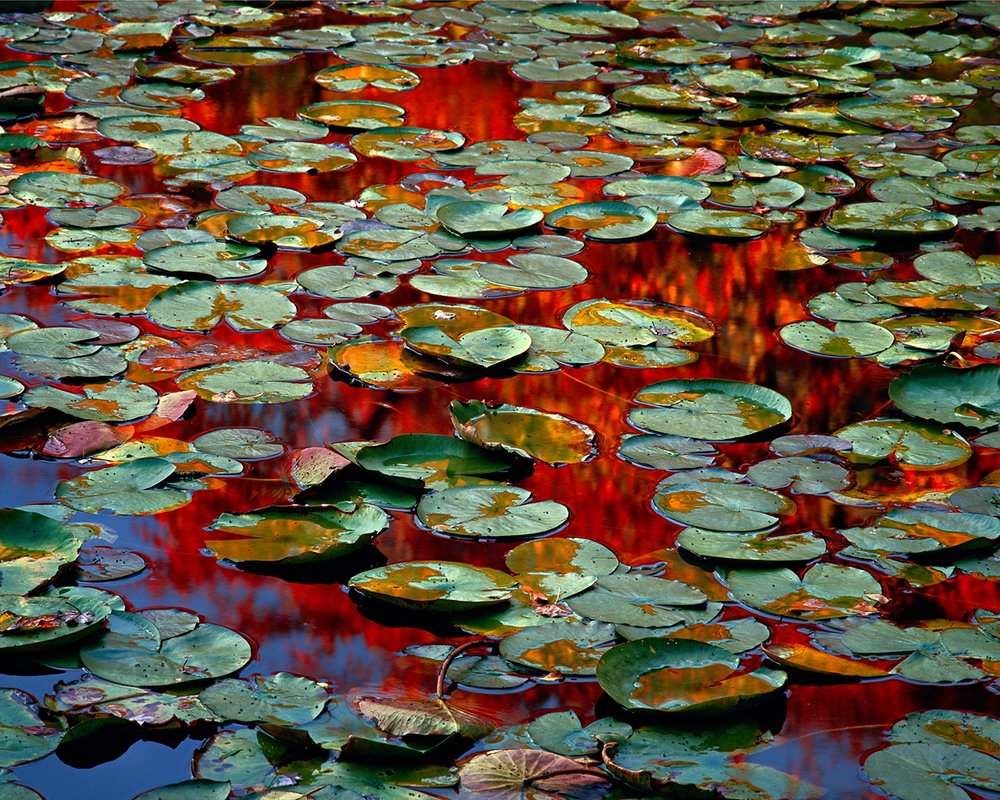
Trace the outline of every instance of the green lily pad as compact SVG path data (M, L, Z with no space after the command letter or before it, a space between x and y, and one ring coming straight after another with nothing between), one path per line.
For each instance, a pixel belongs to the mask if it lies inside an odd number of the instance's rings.
M115 514L132 515L151 515L180 508L191 502L191 492L162 485L176 472L176 466L166 459L156 458L141 458L134 461L92 471L60 483L56 490L56 497L63 503L73 508L90 513L108 510Z
M625 643L614 648L603 657L597 671L597 678L602 688L620 705L628 709L671 713L713 711L730 711L782 690L787 677L783 672L762 667L752 672L740 672L738 658L722 648L691 640L646 638Z
M628 434L622 437L617 453L619 457L633 464L657 470L674 471L712 466L718 452L712 444L680 436L645 434Z
M792 570L778 568L754 570L742 569L730 570L725 577L735 599L757 609L776 615L808 620L823 620L875 613L877 604L882 596L882 588L878 581L866 571L851 567L822 563L809 568L800 579Z
M285 324L293 318L296 312L294 304L283 295L267 287L250 284L218 284L205 281L186 281L159 294L149 303L148 312L152 320L163 327L190 330L211 330L224 319L239 331L263 330Z
M791 405L785 397L769 388L747 383L712 379L663 381L646 387L635 396L636 401L653 407L633 410L629 415L629 422L641 429L664 434L682 436L708 441L723 441L742 438L768 430L789 420L792 413Z
M657 221L657 215L653 211L626 203L612 201L579 203L567 205L544 216L546 225L565 230L582 231L585 238L598 241L613 241L638 237L652 230Z
M452 613L506 602L516 585L512 577L496 570L454 562L400 562L399 563L366 571L352 577L349 586L363 595L406 608L443 613Z
M448 408L457 434L463 439L486 449L503 451L518 456L535 459L550 464L566 464L586 462L596 454L595 434L589 427L566 417L529 408L504 404L493 408L481 401L453 401Z
M711 209L694 209L678 211L667 218L667 224L673 229L681 233L720 239L751 239L758 238L770 229L771 223L763 216L742 212Z
M410 486L421 485L431 488L441 488L481 476L500 475L512 467L514 460L508 456L487 450L453 437L428 434L402 434L383 444L366 445L357 453L356 461L359 466Z
M54 408L79 419L113 422L122 422L140 419L151 413L157 406L158 394L148 386L121 379L103 384L84 385L81 392L71 391L45 385L37 386L24 393L20 401L31 408Z
M0 766L9 767L34 761L47 755L55 750L63 731L53 723L46 722L41 716L36 700L26 693L16 689L5 688L0 690ZM6 784L0 784L0 794L6 794Z
M936 426L897 419L877 418L844 427L835 432L835 436L851 442L852 451L849 457L854 463L871 464L887 458L899 465L913 469L942 469L959 465L968 460L972 454L972 447L958 434Z
M112 610L101 594L96 597L82 594L78 589L75 594L65 597L54 594L32 597L24 597L13 595L0 595L0 617L3 629L0 638L0 654L18 656L59 647L92 636L102 629Z
M411 348L424 355L431 356L468 368L488 369L508 362L526 353L531 346L531 335L513 326L493 327L470 331L453 338L438 327L406 327L399 333Z
M25 510L9 508L0 510L0 593L15 595L24 595L54 578L61 569L76 558L83 542L91 534L87 528L68 524L44 515Z
M539 211L527 208L512 210L504 204L471 200L447 203L437 210L436 217L447 229L458 236L471 237L507 236L521 232L534 226L540 222L544 215Z
M199 701L222 719L240 722L251 722L281 725L296 725L310 722L322 712L329 696L326 689L315 681L285 672L279 672L269 676L255 676L248 680L226 679L218 681L208 686L199 693Z
M263 360L252 360L190 370L176 380L180 389L196 391L203 399L219 403L282 403L301 399L312 393L313 389L309 374L299 367Z
M778 335L785 343L794 348L815 355L837 358L863 358L875 355L889 348L896 341L892 332L878 325L866 322L838 322L833 330L815 321L808 320L787 325L779 329Z
M890 386L890 396L898 408L911 415L948 424L960 424L981 430L990 429L1000 424L1000 366L985 365L966 370L956 370L934 365L927 365L915 369L908 374L897 377Z
M540 540L521 544L509 551L505 559L506 567L514 574L548 572L574 572L594 576L609 575L619 567L619 560L612 551L603 545L587 539L552 537Z
M780 494L753 486L712 481L700 481L688 483L660 483L653 498L654 508L668 519L679 524L703 528L716 531L747 532L770 528L778 522L776 515L786 515L795 512L795 504Z
M314 122L337 128L368 130L382 127L402 125L405 112L404 108L388 103L372 101L352 100L354 101L330 101L317 103L300 108L297 115L307 121Z
M564 524L569 519L569 510L563 505L554 501L529 502L532 496L527 490L511 486L468 486L443 489L424 496L417 505L416 512L421 523L431 530L463 538L524 538L546 533Z
M125 186L110 180L90 175L82 175L73 173L38 171L24 174L17 177L10 183L10 193L23 203L48 208L71 208L83 206L106 206L127 191Z
M191 630L170 636L155 625L142 627L144 635L136 635L134 627L127 626L117 632L112 622L112 629L99 639L81 648L80 657L84 666L100 678L129 686L167 686L225 676L243 668L251 659L251 646L243 636L225 627L207 623L196 624Z
M355 508L318 510L287 508L274 508L246 514L223 514L208 529L214 531L220 531L241 537L221 540L206 540L205 545L216 557L238 563L288 565L311 563L340 557L364 547L388 526L388 515L378 507L362 504Z
M945 234L957 225L957 218L944 212L930 211L921 206L898 203L853 203L835 210L825 222L826 226L839 233L858 234L879 238L906 237L936 237Z
M510 662L542 671L546 673L555 672L566 675L581 676L591 676L595 674L602 656L615 641L614 625L598 622L576 622L561 621L553 623L524 628L501 640L499 648L501 655Z
M807 561L820 557L826 553L826 543L810 532L776 535L749 532L744 533L721 532L688 527L678 535L677 544L689 551L704 558L756 562L786 562Z

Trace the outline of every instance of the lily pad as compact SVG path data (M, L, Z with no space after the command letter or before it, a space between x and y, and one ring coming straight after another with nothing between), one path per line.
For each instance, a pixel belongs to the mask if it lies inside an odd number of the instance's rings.
M645 638L625 643L614 648L603 657L596 673L600 685L618 704L628 709L674 713L682 712L729 711L756 701L781 690L787 678L784 672L763 667L751 672L739 672L739 658L721 648L693 640Z
M586 462L596 454L596 435L588 426L560 415L507 404L491 407L480 401L453 401L448 407L456 432L464 440L490 450L498 450L551 464L566 464Z
M516 585L512 577L496 570L454 562L414 562L399 563L366 571L352 577L349 583L350 588L366 596L406 608L443 613L451 613L506 602Z
M241 537L221 540L207 540L205 545L215 557L238 563L288 565L311 563L340 557L367 545L388 526L388 514L373 506L362 504L355 508L319 510L287 508L273 508L247 514L223 514L208 529Z
M646 387L635 396L635 401L654 407L649 409L641 408L630 412L628 421L641 429L664 434L682 436L709 441L723 441L742 438L768 430L789 420L792 412L790 403L784 396L766 387L740 382L712 379L663 381Z
M927 365L915 369L908 374L897 377L890 386L890 397L901 410L914 416L947 424L959 424L982 430L990 429L1000 424L1000 366L986 365L966 370L956 370L934 365Z
M528 490L511 486L468 486L444 489L424 496L417 505L416 513L422 524L434 531L462 538L523 538L543 534L563 525L569 519L569 511L563 504L553 501L530 502L532 495Z

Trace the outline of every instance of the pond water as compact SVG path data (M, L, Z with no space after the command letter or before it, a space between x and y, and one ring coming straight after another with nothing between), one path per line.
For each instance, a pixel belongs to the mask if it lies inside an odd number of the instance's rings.
M192 783L149 798L450 797L628 797L666 793L668 781L730 797L912 798L998 792L1000 467L996 236L996 17L986 3L550 3L498 0L476 3L70 3L2 12L0 80L29 100L9 107L4 140L0 315L1 507L35 512L0 519L0 667L7 685L48 705L33 726L17 719L18 698L2 695L0 766L44 797L125 799L194 777L226 784ZM426 574L349 592L353 576L398 562L453 562L510 573L509 551L525 544L549 576L520 576L484 611L459 616L427 596L400 608ZM448 682L448 702L496 728L426 753L430 740L392 736L426 726L444 651L406 649L473 641L506 655L470 684ZM380 461L365 450L411 433L456 437L455 404L472 402L471 445L448 465L444 438L427 445L400 480L400 452ZM163 667L162 649L196 625L192 617L135 612L179 608L246 637L247 657L227 656L208 634ZM312 539L321 512L361 529L363 512L378 520L375 541L338 557ZM522 726L565 710L610 731L554 749ZM526 527L510 516L510 485L565 507L569 520ZM245 558L216 556L261 521L222 516L294 507ZM146 563L109 582L72 567L80 556L139 554ZM360 62L395 85L327 88L315 74ZM571 329L595 356L574 356L513 325ZM264 700L233 680L277 673L309 678ZM528 627L577 626L519 653L496 643ZM551 759L511 775L479 754L502 749ZM133 690L148 706L117 706L88 693L99 678ZM571 536L589 555L609 549L621 564L602 571L551 543ZM24 543L26 526L72 542L62 557ZM190 444L205 432L253 429L259 451L231 436L215 446ZM357 100L399 105L407 137L364 115L390 113ZM330 693L324 730L309 727L304 697ZM782 535L807 532L805 557L774 555ZM128 387L128 400L81 402L83 388ZM358 703L421 701L390 721ZM695 602L662 600L678 580L704 593ZM630 461L619 455L624 436L654 433ZM104 228L81 214L103 206L126 211ZM62 592L58 614L19 600ZM35 798L0 774L0 798ZM268 140L258 126L276 117L292 121ZM923 738L890 728L914 713ZM520 607L506 627L482 614ZM294 320L328 320L323 330L286 328ZM69 620L64 605L84 595L90 604ZM468 499L473 485L487 486L494 504ZM368 355L349 350L361 335L376 337ZM526 225L511 221L511 209L537 209ZM653 177L661 183L620 189L610 184ZM256 187L254 196L221 195L235 184ZM639 100L627 87L664 87ZM31 561L56 565L30 580ZM256 284L262 295L219 292ZM501 315L484 324L470 305ZM200 702L187 719L173 705ZM154 77L166 63L189 71Z

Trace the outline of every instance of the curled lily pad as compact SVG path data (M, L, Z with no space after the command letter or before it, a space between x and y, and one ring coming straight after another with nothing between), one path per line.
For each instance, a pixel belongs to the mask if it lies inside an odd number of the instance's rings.
M417 505L416 513L421 522L431 530L465 538L517 538L541 535L562 525L569 519L569 510L563 505L554 501L529 502L532 494L523 488L509 486L469 486L444 489L424 496Z
M325 510L273 508L247 514L223 514L208 529L232 534L241 538L205 541L206 547L218 558L241 563L263 563L289 565L309 563L340 557L356 550L371 542L388 524L388 514L373 506L362 504L350 510L330 509Z
M711 481L700 481L689 483L663 483L659 486L653 500L655 509L670 520L682 524L718 531L755 531L768 528L776 524L778 520L776 516L793 513L796 505L783 496L768 490L745 485Z
M897 377L890 386L890 397L901 410L914 416L947 424L960 424L983 430L1000 425L1000 366L985 365L966 370L956 370L934 365L927 365L915 369L908 374Z
M511 800L532 795L554 797L587 796L597 793L606 787L607 780L601 773L565 756L534 749L515 748L493 750L474 754L459 764L459 774L462 792L469 797L496 800Z
M625 643L614 648L603 657L597 671L598 680L604 690L620 705L628 709L674 713L683 712L731 710L779 691L784 685L788 675L783 672L762 667L752 672L739 673L739 658L721 648L693 640L645 638Z
M848 540L865 550L907 554L928 553L938 553L956 548L972 549L986 545L1000 537L1000 519L987 515L963 512L956 513L910 509L893 509L883 516L878 518L869 527L847 529L840 531Z
M63 732L56 724L45 721L34 698L19 689L3 688L0 692L0 739L3 743L0 753L0 767L10 767L39 759L55 750ZM6 793L8 784L0 784L0 793Z
M649 232L657 222L657 216L652 210L620 202L607 201L601 202L570 204L550 213L544 218L547 225L565 230L583 231L585 238L600 241L610 241L637 237Z
M103 594L96 596L84 595L78 590L74 594L64 597L51 594L42 596L26 597L15 595L0 595L0 655L21 655L63 646L94 635L103 628L112 611Z
M709 441L722 441L747 437L780 425L790 419L792 412L790 402L779 393L766 387L733 381L710 379L665 381L647 386L636 395L635 400L653 407L633 410L629 415L629 421L641 429L664 434L682 436Z
M589 427L563 416L507 404L491 407L480 401L453 401L448 408L458 436L476 445L554 464L579 463L591 459L596 452L595 434Z
M510 597L515 584L512 577L496 570L454 562L415 562L399 563L366 571L352 577L349 586L363 595L406 608L445 613L469 610L479 606L503 603Z

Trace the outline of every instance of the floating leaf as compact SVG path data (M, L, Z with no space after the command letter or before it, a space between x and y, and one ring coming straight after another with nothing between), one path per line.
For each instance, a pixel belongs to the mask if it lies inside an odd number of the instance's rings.
M415 562L399 563L366 571L352 577L348 586L364 595L406 608L446 613L468 610L477 606L502 603L509 598L515 585L512 577L499 571L455 562Z
M56 497L63 503L73 508L90 513L97 513L102 510L125 515L148 515L176 509L182 507L191 501L191 492L161 485L176 472L176 466L166 459L156 458L141 458L134 461L88 472L76 478L61 482L56 489Z
M1000 425L1000 366L985 365L967 370L956 370L934 365L915 368L910 374L898 376L890 386L890 397L901 410L916 417L933 420L947 424L960 424L983 430Z
M614 626L600 622L582 622L561 621L554 623L524 628L501 640L500 653L504 658L513 663L543 671L578 676L595 674L602 656L615 640Z
M421 523L433 531L464 538L520 538L541 535L562 525L569 519L569 510L563 505L554 501L529 502L532 496L527 490L511 486L468 486L444 489L424 496L417 505L416 512Z
M599 684L618 704L628 709L668 712L715 711L732 710L777 692L784 686L787 676L783 672L762 667L748 673L738 672L739 659L722 648L692 640L645 638L619 645L608 652L602 659L597 672Z
M792 412L790 403L784 396L766 387L734 381L704 379L664 381L645 387L635 397L636 402L651 405L653 409L637 409L629 413L629 421L642 429L664 434L683 436L710 441L722 441L741 438L770 429L790 419Z
M206 540L205 545L216 557L238 563L288 565L306 564L340 557L367 545L388 526L388 517L384 511L373 506L363 504L349 510L331 509L325 510L273 508L246 514L223 514L208 528L241 537L221 540Z
M596 453L595 434L589 427L563 416L507 404L491 407L480 401L453 401L448 408L457 434L465 440L490 450L498 450L552 464L579 463L590 459Z
M821 620L876 613L876 605L882 596L882 589L878 581L866 571L851 567L822 563L809 568L800 579L795 573L788 569L730 570L725 577L736 600L768 613L808 620Z
M682 524L719 531L754 531L769 528L778 523L775 514L782 515L793 513L796 505L777 493L751 486L711 481L701 481L693 483L665 483L658 486L653 500L655 509L670 520Z

